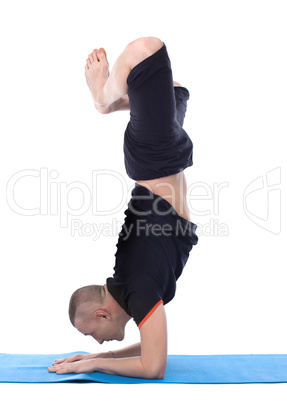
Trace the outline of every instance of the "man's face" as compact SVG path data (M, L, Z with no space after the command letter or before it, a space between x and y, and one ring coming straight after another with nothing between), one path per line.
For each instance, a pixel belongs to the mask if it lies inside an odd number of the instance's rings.
M99 309L99 313L93 309L80 309L80 306L75 318L75 327L82 333L87 336L92 336L95 340L101 344L112 340L116 340L121 341L124 337L124 331L113 321L106 316Z

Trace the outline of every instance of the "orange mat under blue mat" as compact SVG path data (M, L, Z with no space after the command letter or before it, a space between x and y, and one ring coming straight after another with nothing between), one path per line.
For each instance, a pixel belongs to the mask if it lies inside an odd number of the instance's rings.
M200 384L225 384L268 383L283 383L287 382L287 354L279 354L229 355L169 355L165 377L161 380L150 380L111 375L98 372L87 374L76 374L58 375L54 373L48 373L48 367L57 359L85 352L75 352L60 355L44 354L0 354L0 382L21 383L47 383L81 381L88 381L104 383L127 384L147 383Z

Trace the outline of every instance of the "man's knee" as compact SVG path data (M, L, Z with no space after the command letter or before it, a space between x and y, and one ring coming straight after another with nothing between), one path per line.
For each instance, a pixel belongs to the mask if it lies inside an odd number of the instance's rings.
M154 53L160 49L163 45L163 43L159 38L155 37L141 37L131 42L127 45L131 47L133 51L147 51L151 53Z
M163 46L163 42L159 38L155 37L141 37L129 43L126 48L126 52L128 56L130 63L132 69L136 64L137 64L146 58L150 56L159 50Z

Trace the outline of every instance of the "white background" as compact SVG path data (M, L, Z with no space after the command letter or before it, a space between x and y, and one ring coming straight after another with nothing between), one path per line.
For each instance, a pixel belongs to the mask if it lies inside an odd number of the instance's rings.
M1 326L0 353L61 353L82 350L94 352L119 348L139 340L138 330L133 322L128 323L125 341L100 346L74 329L69 322L67 311L70 294L78 287L93 283L103 284L113 271L118 231L102 234L97 240L83 232L72 233L72 219L85 224L121 225L133 182L126 176L123 159L123 134L129 116L127 111L107 116L98 114L94 109L84 76L84 67L87 56L94 48L105 47L111 67L127 43L141 36L157 36L166 43L171 60L175 79L190 90L191 97L184 127L194 143L194 166L186 170L192 219L200 228L198 245L193 249L178 286L176 298L166 307L169 330L169 354L252 354L287 353L286 294L286 147L286 3L282 1L136 1L18 1L2 2L0 13L1 56L1 139L0 152L1 174L0 204L1 266L0 292ZM75 400L110 395L121 400L130 400L142 393L172 400L183 390L183 399L234 401L261 399L286 400L286 385L124 386L93 384L67 384L39 385L1 384L1 392L9 391L5 400L46 400L55 399ZM129 190L119 209L105 216L97 216L91 208L80 216L68 216L68 227L61 227L65 207L77 209L90 200L86 192L84 201L80 190L71 190L67 197L67 186L76 181L92 191L92 173L101 170L115 170ZM110 175L105 182L102 176L92 200L102 210L115 208L121 198L121 185ZM41 207L41 214L26 216L16 211L11 196L22 210ZM41 169L49 175L46 182L22 172L33 169L35 175ZM244 193L253 180L266 185L262 190ZM12 178L16 172L21 172L22 178L11 188ZM217 197L211 190L222 182L223 186ZM265 175L272 171L268 184Z

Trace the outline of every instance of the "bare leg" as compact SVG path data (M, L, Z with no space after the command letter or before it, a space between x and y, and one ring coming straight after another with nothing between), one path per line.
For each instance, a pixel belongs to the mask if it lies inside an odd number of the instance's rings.
M182 85L175 81L173 81L174 88L175 87L181 87Z
M163 46L163 42L156 38L140 38L130 43L118 58L110 74L106 53L102 48L100 52L96 49L90 54L87 60L86 71L86 79L93 98L96 109L102 113L110 113L117 110L123 110L129 106L129 101L127 93L128 88L127 83L127 78L132 68L157 51ZM179 215L188 220L190 219L186 198L186 179L183 171L173 175L152 180L138 181L136 182L146 187L154 193L159 195L166 199L175 209ZM182 86L178 83L174 82L174 86Z
M100 113L109 113L116 110L123 110L128 107L127 87L127 78L132 68L157 51L163 46L163 42L157 38L149 37L144 38L140 38L130 43L121 54L116 61L110 74L109 71L109 65L107 59L105 49L94 50L88 57L85 72L87 83L92 95L95 106Z

